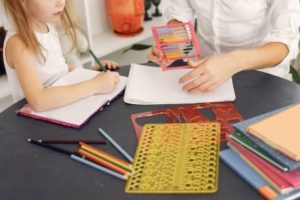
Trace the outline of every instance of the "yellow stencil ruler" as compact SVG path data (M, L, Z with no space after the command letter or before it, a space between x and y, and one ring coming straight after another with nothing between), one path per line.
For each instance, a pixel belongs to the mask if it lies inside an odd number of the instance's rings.
M218 185L219 152L220 140L220 124L216 122L210 122L206 123L195 123L173 124L149 124L144 126L136 152L133 166L132 175L127 182L125 190L128 193L212 193L217 191Z

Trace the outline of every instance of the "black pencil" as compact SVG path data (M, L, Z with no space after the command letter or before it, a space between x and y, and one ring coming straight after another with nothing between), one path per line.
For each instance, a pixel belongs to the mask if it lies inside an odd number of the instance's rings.
M48 144L42 143L33 139L27 139L27 141L36 145L50 149L61 153L65 154L69 156L73 155L74 153L65 149L63 149L59 147Z
M81 140L60 140L54 139L56 140L49 140L47 139L45 140L42 139L37 141L45 144L79 144L79 142L83 142L89 144L107 144L107 141L105 140L83 140L85 139Z

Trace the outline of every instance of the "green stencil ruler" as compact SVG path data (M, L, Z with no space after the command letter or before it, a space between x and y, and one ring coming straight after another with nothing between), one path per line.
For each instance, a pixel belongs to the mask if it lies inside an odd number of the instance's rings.
M125 190L128 193L212 193L217 191L218 185L219 152L220 138L220 124L216 122L209 122L207 123L164 124L149 124L144 126L136 152L133 167L132 175L127 182Z

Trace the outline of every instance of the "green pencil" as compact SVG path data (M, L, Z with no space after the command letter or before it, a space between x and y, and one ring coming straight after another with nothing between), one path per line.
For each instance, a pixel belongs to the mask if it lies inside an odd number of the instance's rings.
M100 71L102 71L106 72L107 70L105 66L103 66L97 57L91 49L89 49L89 53L91 54L95 61L100 67Z

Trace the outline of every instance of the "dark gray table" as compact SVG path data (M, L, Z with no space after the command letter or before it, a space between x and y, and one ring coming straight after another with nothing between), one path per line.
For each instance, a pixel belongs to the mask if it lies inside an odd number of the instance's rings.
M113 104L94 116L82 129L76 130L15 115L15 110L23 106L24 100L17 103L0 114L0 200L15 199L19 200L24 199L97 199L112 200L135 199L198 199L214 199L227 200L241 199L245 200L262 199L255 191L224 164L220 161L219 178L219 188L217 193L209 195L133 195L124 193L125 182L119 180L74 161L64 155L27 143L26 138L62 138L77 139L81 138L92 139L102 138L97 131L97 127L102 127L132 155L134 154L137 142L130 120L130 114L172 106L142 106L128 105L124 103L121 96ZM238 73L233 79L237 99L235 104L245 119L293 103L300 102L300 86L288 81L263 73L255 71ZM113 154L119 155L114 148L106 144L102 149ZM124 67L119 71L124 75L128 75L128 67ZM76 149L77 145L67 148Z

